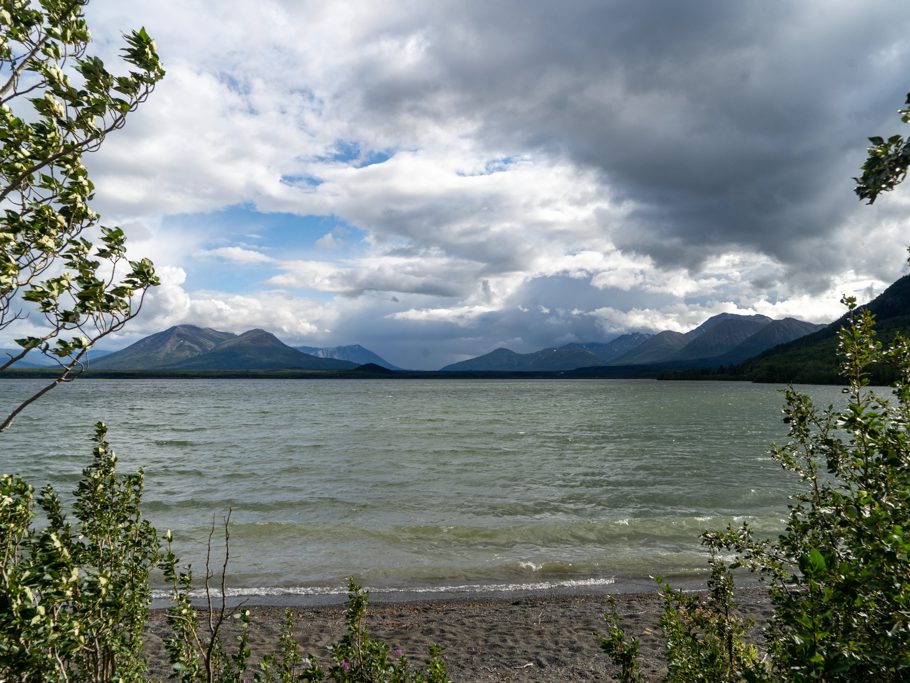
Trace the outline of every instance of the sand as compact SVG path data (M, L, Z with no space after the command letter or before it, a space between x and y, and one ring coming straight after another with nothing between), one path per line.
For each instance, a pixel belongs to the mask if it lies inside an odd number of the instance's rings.
M604 626L602 616L608 605L603 594L552 595L541 594L518 597L468 597L433 601L373 602L368 609L368 627L372 637L384 640L393 648L400 647L412 662L424 662L429 643L441 645L452 681L564 681L615 680L615 670L593 633ZM616 596L622 627L640 639L645 680L661 680L666 670L658 620L663 605L657 591ZM327 647L344 633L343 604L311 607L293 606L296 622L295 637L304 649L326 667L330 662ZM284 622L284 606L250 606L252 614L251 644L255 659L275 647ZM148 642L156 679L165 680L169 674L160 638L164 632L164 612L154 609L150 621ZM757 632L768 617L770 609L765 591L759 587L738 590L737 601L743 614L758 622ZM234 631L226 633L230 643Z

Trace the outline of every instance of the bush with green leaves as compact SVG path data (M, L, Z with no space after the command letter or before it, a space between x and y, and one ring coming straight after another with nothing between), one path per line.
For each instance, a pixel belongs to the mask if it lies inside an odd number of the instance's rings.
M845 408L820 410L805 395L788 388L785 420L789 427L790 442L771 451L781 466L799 476L802 486L790 508L786 531L775 543L757 538L747 526L705 536L710 547L736 550L742 564L768 579L774 611L769 628L769 652L779 674L794 679L856 680L871 675L884 682L910 679L910 344L900 335L885 349L875 337L873 316L845 297L852 323L838 335L841 366L847 381ZM868 389L867 369L878 363L890 363L900 374L890 397Z
M140 504L143 485L142 472L118 478L115 457L106 440L106 429L102 423L96 424L94 458L74 493L73 511L76 523L71 525L62 511L57 493L48 485L36 496L33 488L17 476L2 475L0 483L0 681L145 681L146 664L142 654L142 633L146 623L150 599L149 574L158 559L158 540L154 528L141 516ZM43 528L33 526L38 509L47 521Z
M666 640L668 674L665 679L672 683L724 683L730 681L760 681L765 679L766 670L757 648L746 642L746 633L752 622L739 616L734 599L733 575L724 562L712 554L710 561L711 572L706 595L676 591L659 579L664 602L664 609L660 619L660 626ZM639 683L643 680L640 670L638 640L628 636L620 625L620 618L613 600L611 611L604 615L607 626L606 634L597 633L602 648L619 669L619 680L625 683Z
M784 417L790 433L786 445L772 447L772 456L784 469L797 475L799 486L791 501L785 531L776 539L759 538L748 525L704 534L703 541L712 553L735 552L731 568L746 567L767 582L773 613L767 628L767 663L760 667L729 607L733 580L715 561L710 598L698 602L670 591L662 624L667 641L669 680L734 681L738 680L827 681L854 681L872 678L881 682L910 680L910 343L898 334L886 348L876 339L873 316L846 296L850 323L839 332L839 362L847 383L844 407L818 409L807 395L788 387ZM634 648L618 627L615 614L607 615L611 634L603 641L605 650L624 671L625 680L634 680L635 671L626 663ZM899 378L890 394L868 388L868 370L884 362L896 369Z
M365 624L368 594L350 578L348 587L349 594L345 618L348 632L331 648L333 664L329 670L330 679L336 683L358 683L368 681L388 683L445 683L447 679L446 666L437 647L431 646L426 671L413 671L407 658L399 649L390 652L388 644L371 638Z

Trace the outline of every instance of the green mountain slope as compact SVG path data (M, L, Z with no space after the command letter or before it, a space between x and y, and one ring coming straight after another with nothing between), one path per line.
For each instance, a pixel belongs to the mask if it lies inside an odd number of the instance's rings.
M591 352L602 362L607 363L633 350L649 339L653 335L641 333L627 333L605 343L598 342L574 343L564 345L561 349L583 349Z
M296 369L301 370L346 370L362 364L335 359L319 358L300 352L283 343L270 333L262 330L251 330L241 335L188 325L179 325L149 336L125 348L92 361L90 369L94 371L194 371L199 370L218 371Z
M685 334L673 331L663 331L649 338L629 352L611 360L610 365L645 365L663 362L671 358L673 354L680 350L688 343L689 339Z
M232 333L189 325L179 325L144 338L130 346L97 359L92 359L91 366L92 370L145 370L156 369L194 358L210 351L220 344L236 336Z
M740 362L782 342L791 340L814 331L819 326L792 319L777 321L762 315L746 315L722 313L710 318L694 329L684 334L672 331L665 331L651 337L627 353L619 356L608 363L613 366L660 366L671 369L716 367Z
M792 318L772 321L732 350L717 359L718 365L727 365L739 363L756 356L776 346L790 342L823 329L825 325L810 323Z
M303 353L283 343L272 334L263 330L254 329L227 340L205 353L160 368L170 370L267 370L288 369L331 370L354 369L358 364L342 360L319 358Z
M848 320L844 317L812 334L774 348L733 368L726 370L725 374L748 380L766 382L818 383L837 383L841 382L836 361L837 332ZM864 306L875 315L878 334L882 339L889 340L898 331L910 337L910 276L905 276L891 285L880 295ZM877 383L887 383L892 379L890 368L879 368L870 379Z

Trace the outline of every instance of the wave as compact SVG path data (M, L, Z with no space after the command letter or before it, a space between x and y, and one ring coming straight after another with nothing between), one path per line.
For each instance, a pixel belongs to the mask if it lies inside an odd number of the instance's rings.
M250 507L248 511L257 513L245 519L237 515L231 525L231 539L288 544L338 549L342 546L352 548L420 549L422 553L445 552L458 548L471 552L511 551L521 548L532 549L596 548L611 549L623 548L631 551L664 547L698 546L700 534L707 528L721 528L728 523L738 526L746 520L760 535L773 535L784 527L780 515L752 516L623 517L610 520L582 521L569 519L549 520L525 520L515 525L426 524L371 527L359 520L356 513L364 511L346 503L325 502L313 507L322 508L321 520L303 520L304 507L298 508L296 519L275 520L273 513L281 509L281 505L264 502ZM190 533L208 531L207 524L189 529ZM337 506L354 515L341 520ZM152 509L161 509L153 503Z
M479 594L551 591L557 589L585 589L609 586L616 583L616 578L588 578L520 583L477 583L431 586L403 587L382 587L366 586L365 590L372 594L392 595L397 594ZM348 591L347 586L301 586L297 587L265 587L227 588L224 593L225 597L290 596L335 596L346 595ZM164 590L152 590L152 599L168 599L172 593ZM196 599L206 597L205 590L199 589L190 592L190 597ZM221 597L221 590L213 589L210 594L214 597Z

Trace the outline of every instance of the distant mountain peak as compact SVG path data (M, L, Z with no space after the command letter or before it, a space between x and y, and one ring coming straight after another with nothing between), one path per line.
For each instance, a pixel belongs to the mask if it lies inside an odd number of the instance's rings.
M584 349L591 352L602 362L609 363L618 357L629 352L638 347L654 335L646 333L627 333L619 336L607 342L598 342L572 343L561 347L567 349Z
M334 359L348 361L360 365L373 364L391 370L401 370L399 368L372 351L358 344L330 347L298 346L294 347L299 351L321 358Z
M740 322L748 324L766 324L772 322L773 319L767 316L756 314L751 315L723 312L710 317L698 326L686 334L693 339L712 330L719 325L724 324L728 324L732 321Z
M582 367L604 365L595 355L586 349L548 347L532 353L520 354L509 349L500 347L485 355L448 365L442 368L442 372L556 372L576 369Z
M144 338L125 348L99 358L91 363L94 370L128 370L153 368L189 359L208 352L220 344L237 337L233 333L220 331L188 324L180 324Z

